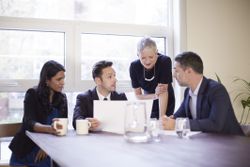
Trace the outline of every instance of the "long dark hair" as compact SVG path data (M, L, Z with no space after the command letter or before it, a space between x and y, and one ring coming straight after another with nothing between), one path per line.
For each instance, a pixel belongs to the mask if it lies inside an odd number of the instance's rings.
M40 73L40 78L39 83L37 87L38 94L43 106L44 106L44 110L48 112L51 111L52 107L62 108L62 104L64 101L63 97L64 98L67 98L60 92L54 92L52 103L50 105L49 99L51 88L47 86L47 80L49 80L57 74L58 72L63 71L65 72L65 70L64 66L53 60L49 60L51 61L47 61L43 66Z

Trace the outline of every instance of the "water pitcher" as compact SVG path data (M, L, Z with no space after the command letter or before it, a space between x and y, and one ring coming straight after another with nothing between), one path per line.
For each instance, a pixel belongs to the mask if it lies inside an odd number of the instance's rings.
M124 120L125 126L125 134L124 136L127 141L130 142L138 143L143 142L148 142L150 136L147 131L147 121L146 106L145 102L141 102L137 101L135 102L129 102L126 104L125 121Z

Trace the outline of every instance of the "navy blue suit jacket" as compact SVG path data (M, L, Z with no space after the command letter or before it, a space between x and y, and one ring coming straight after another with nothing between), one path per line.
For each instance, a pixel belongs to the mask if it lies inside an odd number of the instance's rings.
M189 107L189 102L190 98L189 93L189 88L186 89L184 95L184 99L180 107L174 115L175 118L180 117L189 117L190 121L190 127L192 131L214 132L228 134L243 135L241 128L234 114L234 111L230 99L229 95L224 86L213 80L204 77L202 82L198 93L196 110L197 110L197 119L192 119L191 113Z
M92 118L93 116L93 101L95 100L99 100L99 98L97 94L96 88L92 89L94 90L89 90L84 93L78 94L76 101L76 104L74 109L73 120L73 126L75 130L76 128L76 119L84 119L89 117ZM115 91L113 92L111 92L110 100L127 100L125 93L119 93Z

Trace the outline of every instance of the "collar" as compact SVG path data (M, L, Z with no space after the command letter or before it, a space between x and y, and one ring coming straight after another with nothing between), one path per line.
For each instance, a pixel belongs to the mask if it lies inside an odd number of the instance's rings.
M101 94L96 87L97 94L99 98L99 100L104 100L104 98L108 98L106 99L110 100L111 93L109 93L106 97Z
M192 96L198 96L198 94L201 84L203 80L203 76L200 81L199 82L199 83L196 88L194 92L191 91L191 89L189 89L189 95Z

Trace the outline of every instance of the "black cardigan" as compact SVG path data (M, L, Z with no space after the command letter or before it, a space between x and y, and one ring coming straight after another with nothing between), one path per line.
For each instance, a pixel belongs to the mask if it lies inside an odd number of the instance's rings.
M37 89L35 88L32 88L28 89L25 95L24 104L24 111L23 122L22 126L20 130L14 137L9 146L9 147L15 155L19 157L23 157L27 154L31 152L35 144L32 140L28 138L25 133L26 130L33 132L33 128L35 123L37 122L41 123L45 121L46 120L49 113L48 114L48 109L46 110L44 109L45 107L42 103L40 96ZM52 103L53 107L57 108L59 111L59 117L63 118L67 118L68 114L67 101L66 95L62 93L57 93L57 97L61 99L56 105Z

